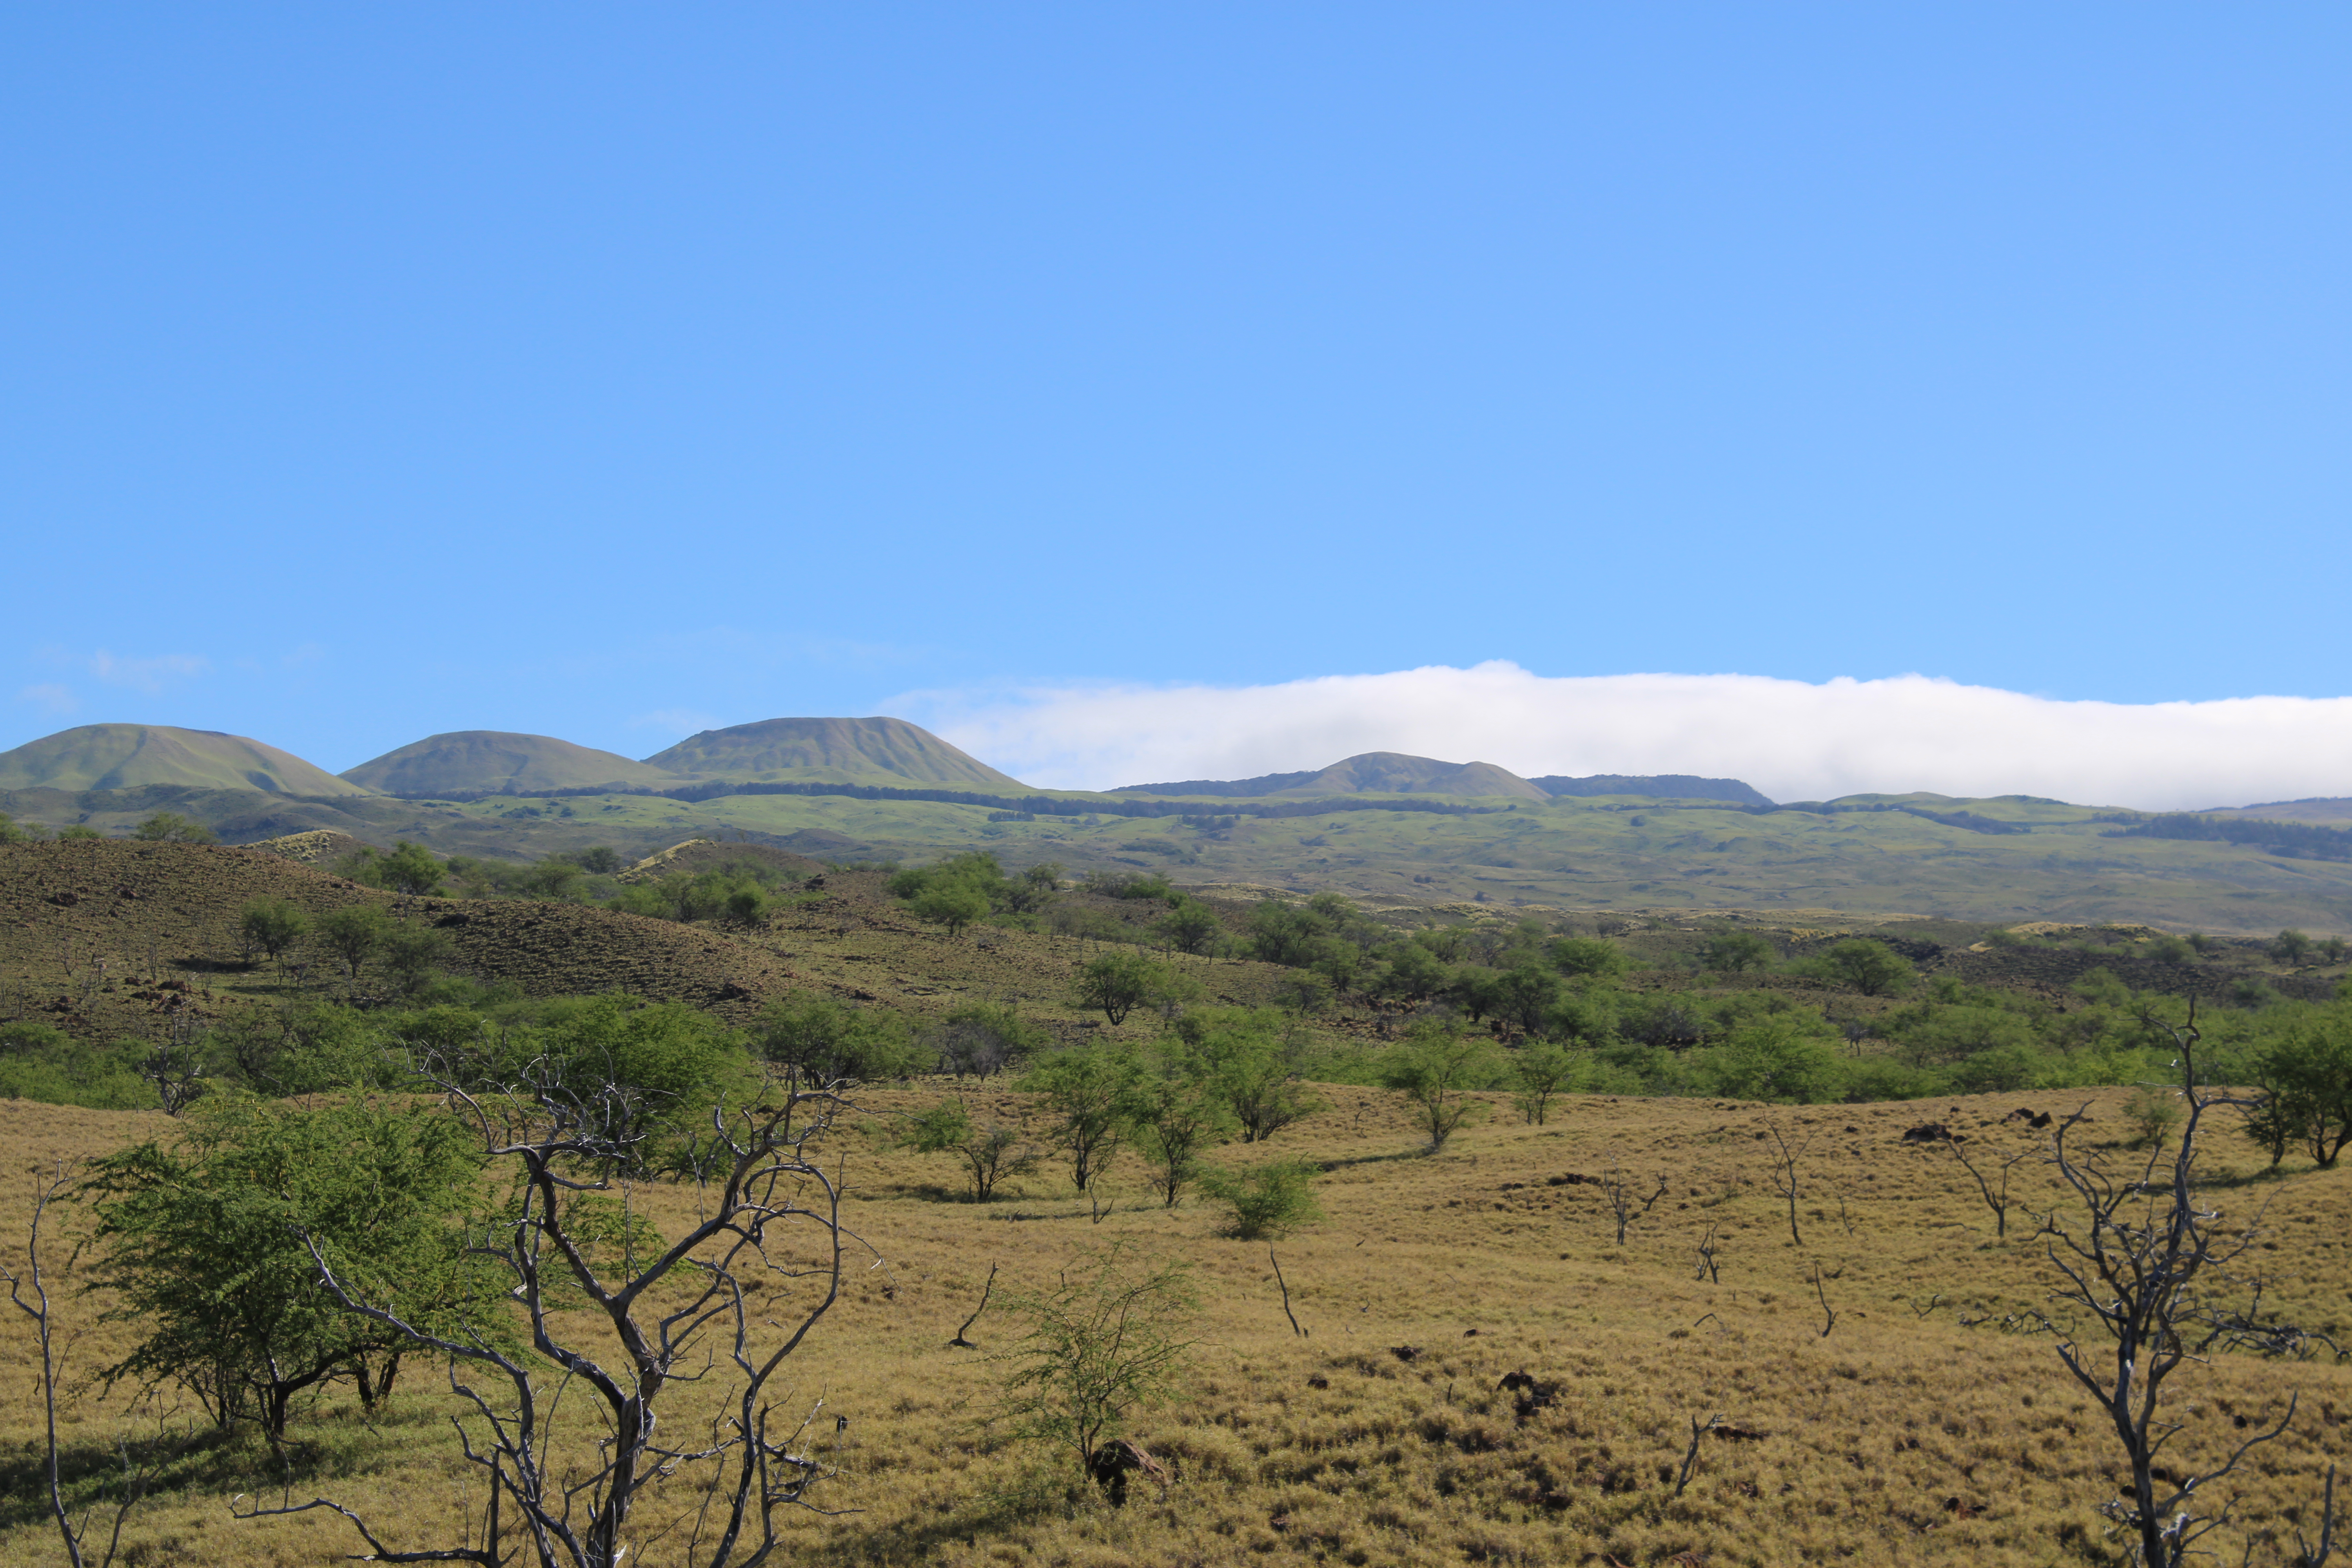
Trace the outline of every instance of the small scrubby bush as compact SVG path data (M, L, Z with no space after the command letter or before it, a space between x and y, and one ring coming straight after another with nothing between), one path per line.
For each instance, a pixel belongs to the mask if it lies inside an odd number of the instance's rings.
M1238 1173L1212 1169L1202 1170L1198 1184L1202 1192L1233 1210L1224 1234L1240 1240L1258 1240L1280 1236L1321 1218L1321 1211L1309 1184L1320 1168L1307 1160L1286 1159Z

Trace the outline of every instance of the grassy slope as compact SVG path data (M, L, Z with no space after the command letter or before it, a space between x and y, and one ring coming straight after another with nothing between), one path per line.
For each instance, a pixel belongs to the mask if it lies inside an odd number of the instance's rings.
M1112 1170L1117 1210L1097 1225L1052 1167L983 1208L949 1200L951 1169L853 1134L836 1140L855 1226L883 1266L860 1272L795 1369L794 1386L848 1420L831 1504L861 1513L793 1522L803 1555L858 1563L1183 1563L1251 1561L1662 1563L1685 1551L1721 1563L2041 1563L2087 1560L2061 1539L2099 1534L2095 1505L2112 1491L2110 1440L2058 1377L2048 1342L1959 1324L2040 1302L2050 1275L2024 1225L1999 1240L1969 1180L1945 1151L1902 1145L1900 1130L1924 1116L1955 1122L1992 1149L2029 1137L1999 1117L2038 1096L1780 1110L1728 1102L1570 1099L1545 1127L1521 1126L1506 1108L1430 1159L1391 1096L1332 1086L1327 1110L1235 1162L1294 1153L1320 1161L1326 1219L1279 1247L1307 1340L1289 1335L1262 1247L1223 1239L1207 1207L1154 1208L1131 1159ZM737 1016L775 982L935 1014L969 996L1009 1000L1069 1038L1086 1023L1060 996L1086 946L991 931L953 941L905 921L866 874L834 875L828 898L745 938L562 907L423 900L412 919L462 913L468 963L545 989L576 988L601 963L643 989L707 1002L728 982L752 993L718 1004ZM1189 1398L1139 1427L1184 1478L1168 1503L1071 1511L1037 1488L1035 1464L989 1423L993 1364L944 1346L995 1262L1013 1286L1039 1286L1108 1240L1198 1266L1207 1309ZM87 842L0 849L0 983L39 973L65 934L133 968L149 931L217 955L236 904L258 889L319 907L379 896L250 851ZM342 1392L303 1434L312 1485L370 1508L409 1546L427 1546L471 1498L448 1448L445 1390L420 1366L394 1415L368 1430ZM2352 1430L2352 1369L2229 1358L2183 1373L2192 1454L2302 1391L2298 1425L2247 1479L2242 1513L2262 1524L2315 1497L2319 1469ZM2236 1188L2260 1163L2249 1146L2215 1141L2216 1201L2249 1214L2268 1200L2263 1271L2273 1307L2342 1337L2352 1325L2352 1166ZM131 1529L152 1561L289 1565L352 1549L331 1519L232 1524L219 1498L256 1488L264 1456L232 1450L179 1475ZM0 1103L0 1142L27 1161L90 1155L163 1127L161 1117ZM1672 1191L1617 1247L1591 1187L1549 1183L1614 1162L1645 1184L1664 1174ZM930 1084L862 1097L875 1128L955 1091L1045 1133L1038 1107L1000 1085ZM36 1406L21 1330L0 1359L0 1440L20 1481ZM1769 1125L1811 1139L1795 1245L1759 1148ZM1675 1500L1660 1472L1679 1459L1689 1419L1718 1413L1769 1436L1754 1445L1710 1439L1689 1494ZM85 1392L66 1431L72 1454L94 1465L129 1422L123 1403ZM51 1562L55 1550L15 1484L0 1511L0 1565ZM127 1325L98 1323L102 1300L66 1295L80 1374L121 1352ZM1495 1384L1517 1368L1563 1385L1556 1406L1522 1424ZM282 994L286 981L232 966L210 971L208 1006ZM1198 964L1213 994L1251 1001L1274 973L1259 964ZM667 1232L687 1223L692 1193L657 1184L631 1201ZM1687 948L1697 934L1667 921L1630 939L1652 961ZM1723 1282L1693 1279L1696 1241L1720 1226ZM22 1235L26 1187L0 1189L0 1238ZM2103 1134L2121 1126L2121 1090L2084 1092ZM1013 1326L1000 1311L974 1331L986 1353L1006 1347ZM1817 1261L1838 1322L1825 1339L1809 1279ZM152 999L100 986L97 1002L137 1018ZM2021 1202L2046 1203L2046 1172L2020 1166ZM1912 922L1907 930L1964 943L1976 927Z
M1946 1152L1900 1143L1916 1107L1784 1110L1703 1102L1569 1101L1544 1128L1499 1115L1430 1159L1388 1096L1340 1087L1327 1109L1261 1152L1318 1159L1327 1217L1278 1248L1306 1339L1287 1330L1263 1246L1222 1239L1206 1206L1152 1207L1133 1163L1113 1168L1117 1210L1097 1225L1055 1171L986 1208L939 1198L944 1165L840 1137L852 1226L874 1251L792 1369L798 1401L824 1400L824 1450L842 1469L824 1500L856 1513L792 1521L796 1559L887 1563L1663 1563L1689 1551L1717 1565L1841 1562L2018 1565L2102 1560L2067 1543L2100 1539L2114 1442L2061 1376L2048 1342L1959 1323L2042 1302L2050 1269L2020 1229L1999 1241L1969 1179ZM1186 1398L1139 1423L1139 1436L1181 1477L1168 1500L1069 1510L991 1416L995 1363L1017 1326L997 1307L975 1327L980 1354L946 1348L994 1263L1005 1287L1040 1287L1109 1241L1196 1266L1207 1310ZM367 1432L345 1390L301 1433L310 1457L295 1483L362 1506L402 1548L441 1544L478 1491L450 1454L446 1391L420 1367L391 1418ZM2199 1460L2300 1392L2296 1426L2244 1478L2240 1513L2259 1529L2309 1516L2325 1466L2352 1433L2352 1369L2225 1357L2179 1374L2187 1455ZM2233 1208L2267 1199L2265 1273L2283 1314L2347 1326L2343 1284L2352 1267L2352 1167L2233 1191L2253 1163L2221 1145L2216 1198ZM317 1515L250 1526L227 1520L222 1496L257 1488L264 1454L214 1454L133 1521L152 1561L293 1565L354 1550L341 1521ZM25 1156L74 1159L157 1131L161 1118L0 1104L0 1138ZM1601 1172L1612 1158L1644 1184L1664 1173L1671 1192L1618 1246L1591 1187L1547 1185L1550 1176ZM1795 1246L1759 1147L1772 1124L1811 1143ZM21 1342L0 1370L0 1437L25 1454L37 1406ZM94 1462L125 1420L120 1403L84 1394L65 1433L72 1455ZM65 1295L82 1372L125 1348L125 1325L94 1323L103 1300ZM23 1487L0 1520L0 1564L54 1560ZM1763 1440L1707 1443L1687 1495L1670 1495L1691 1420L1720 1413ZM2020 1096L1935 1106L1991 1148L2029 1139L1997 1121ZM632 1208L670 1234L690 1222L692 1191L657 1184L632 1196ZM1561 1387L1556 1405L1522 1423L1496 1383L1519 1368ZM943 1086L865 1097L877 1125L934 1101ZM1696 1242L1719 1226L1722 1282L1693 1279ZM0 1193L0 1234L23 1234L24 1184ZM1826 1337L1811 1279L1816 1262L1837 1321ZM2121 1093L2094 1093L2097 1126L2119 1122ZM1019 1096L972 1096L1044 1128ZM687 1388L673 1418L692 1430L702 1394ZM2027 1164L2025 1201L2046 1202L2045 1176Z
M1979 801L1935 804L2032 824L2026 835L1989 836L1895 812L1818 816L1791 812L1755 817L1733 811L1622 800L1568 801L1497 815L1455 816L1371 811L1284 819L1241 819L1229 830L1202 832L1173 818L1041 819L1034 823L990 823L986 808L832 797L731 796L692 805L635 797L474 804L462 815L518 824L551 848L583 847L598 837L738 830L779 837L817 829L875 852L918 860L975 847L994 848L1011 867L1053 858L1076 871L1123 867L1162 870L1181 883L1261 884L1394 899L1471 899L1571 910L1725 909L1906 913L2006 923L2021 920L2127 921L2228 933L2352 931L2352 864L2280 859L2238 846L2107 837L2089 808Z

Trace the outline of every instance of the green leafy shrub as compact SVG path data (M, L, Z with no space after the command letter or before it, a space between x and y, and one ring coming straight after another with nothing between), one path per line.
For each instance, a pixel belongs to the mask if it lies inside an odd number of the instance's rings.
M1026 1331L1003 1360L1011 1365L1003 1387L1003 1407L1019 1436L1064 1449L1089 1477L1099 1447L1118 1436L1131 1412L1160 1404L1175 1394L1194 1342L1185 1337L1198 1304L1187 1265L1130 1261L1122 1244L1081 1258L1050 1289L1011 1294L1007 1310L1027 1322Z
M1310 1184L1320 1169L1306 1160L1285 1159L1237 1173L1204 1167L1197 1177L1202 1193L1228 1206L1232 1213L1223 1233L1237 1240L1256 1240L1278 1237L1323 1217Z

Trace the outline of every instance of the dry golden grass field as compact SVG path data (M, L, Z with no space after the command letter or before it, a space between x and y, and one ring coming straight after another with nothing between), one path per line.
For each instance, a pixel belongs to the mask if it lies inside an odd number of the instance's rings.
M2006 1239L1948 1148L1900 1142L1916 1121L1946 1121L1984 1151L2042 1137L2001 1116L2092 1101L2094 1142L2125 1137L2122 1090L1836 1108L1571 1098L1531 1127L1504 1105L1432 1157L1395 1095L1333 1086L1317 1115L1231 1160L1300 1153L1320 1163L1323 1218L1275 1245L1304 1338L1286 1322L1265 1245L1223 1238L1214 1205L1160 1208L1131 1158L1111 1173L1112 1212L1097 1215L1054 1164L983 1206L959 1201L949 1163L887 1149L879 1131L954 1089L944 1083L866 1095L824 1153L846 1183L848 1222L869 1249L784 1379L803 1404L824 1401L816 1451L839 1469L816 1495L837 1515L794 1518L782 1560L876 1564L1528 1563L2067 1563L2123 1561L2097 1506L2115 1493L2120 1452L2042 1337L2000 1331L2002 1315L2046 1303L2053 1273L2022 1211L2057 1202L2044 1166L2026 1162ZM948 1346L995 1265L1003 1288L1043 1286L1110 1243L1193 1267L1202 1305L1181 1398L1137 1418L1133 1435L1175 1472L1165 1496L1145 1485L1119 1510L1070 1481L1067 1459L1009 1440L995 1391L1017 1323L994 1306L971 1329L978 1351ZM2184 1368L2168 1388L2188 1461L2210 1458L2300 1395L2293 1427L2232 1479L2243 1531L2223 1531L2224 1561L2292 1562L2294 1529L2313 1530L2326 1468L2352 1448L2352 1366L2233 1356ZM388 1415L364 1424L346 1387L295 1426L294 1494L346 1500L401 1550L456 1544L482 1500L451 1438L446 1379L418 1359ZM2269 1307L2352 1343L2352 1166L2261 1178L2257 1152L2227 1134L2211 1139L2208 1195L2232 1219L2263 1215L2259 1258ZM268 1450L241 1443L194 1449L130 1520L126 1563L318 1564L365 1548L331 1515L239 1522L229 1499L272 1487ZM0 1102L0 1239L19 1262L36 1171L171 1130L164 1117ZM0 1341L0 1435L8 1480L0 1565L63 1561L37 1504L38 1369L26 1323L13 1318ZM154 1415L88 1383L129 1342L130 1325L99 1323L102 1299L57 1290L68 1342L68 1464L84 1471L155 1427ZM1612 1163L1664 1195L1618 1244L1592 1184ZM1795 1242L1766 1156L1772 1127L1806 1144ZM631 1200L667 1234L688 1221L696 1189L656 1182ZM656 1532L684 1500L653 1497L631 1563L668 1561L678 1538ZM1748 1436L1705 1437L1686 1491L1674 1492L1693 1422L1719 1415ZM1519 1415L1500 1380L1519 1370L1558 1388L1550 1405ZM54 1286L86 1216L52 1210ZM716 1387L684 1390L670 1421L689 1429ZM1701 1279L1697 1243L1717 1226L1720 1283ZM988 1088L973 1100L1029 1115L1025 1097Z

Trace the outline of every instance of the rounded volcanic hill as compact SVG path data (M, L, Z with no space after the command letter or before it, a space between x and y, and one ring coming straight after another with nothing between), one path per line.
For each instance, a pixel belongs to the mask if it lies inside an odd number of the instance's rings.
M68 792L131 789L156 785L257 791L293 796L353 796L376 793L365 785L341 779L299 757L251 739L220 732L142 724L106 723L71 728L0 753L0 790L52 789Z
M1020 790L1027 787L916 725L894 718L782 718L700 732L646 760L646 765L707 779L765 781L877 782Z
M603 786L658 788L682 782L663 768L552 737L491 731L464 731L434 735L396 749L346 771L341 778L378 793L410 798L528 794Z

